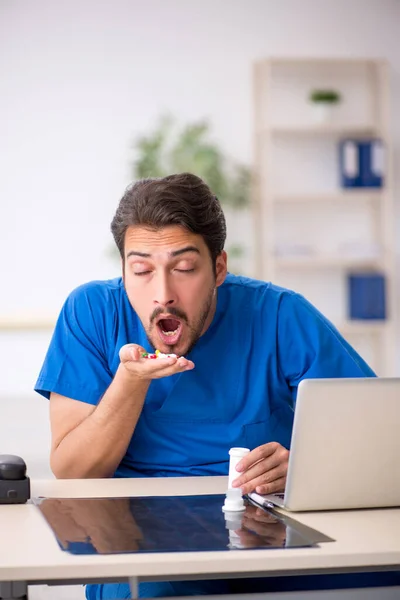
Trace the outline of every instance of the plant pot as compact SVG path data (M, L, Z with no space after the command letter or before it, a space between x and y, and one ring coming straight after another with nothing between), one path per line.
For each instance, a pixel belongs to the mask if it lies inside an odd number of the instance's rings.
M312 116L314 124L326 124L332 122L334 111L334 104L327 102L315 102L311 104Z

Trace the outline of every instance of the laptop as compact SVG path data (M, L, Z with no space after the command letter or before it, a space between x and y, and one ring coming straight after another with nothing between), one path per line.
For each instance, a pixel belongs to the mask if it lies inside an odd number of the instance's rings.
M289 511L310 511L400 506L400 378L346 378L304 380L299 383L292 436L285 493L261 496L255 493L247 494L250 499L258 504L269 507L277 506Z

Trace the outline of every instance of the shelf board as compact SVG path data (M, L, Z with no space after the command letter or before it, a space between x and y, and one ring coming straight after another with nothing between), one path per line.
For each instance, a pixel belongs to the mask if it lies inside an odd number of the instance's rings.
M0 317L0 332L15 331L41 331L54 329L57 318L49 316L24 315L18 316L19 315L5 316Z
M339 331L344 335L359 334L366 334L379 335L384 332L388 325L388 320L346 320L338 326Z
M314 65L323 66L338 66L342 67L351 66L379 66L387 64L387 60L383 58L344 57L321 57L309 56L299 57L289 56L287 57L271 57L271 58L258 61L258 64L263 64L275 66L310 66Z
M373 136L382 137L380 131L379 127L372 125L359 126L343 125L332 123L333 124L313 125L315 124L293 125L273 125L269 128L265 128L260 132L263 134L271 133L277 135L313 136L328 136L332 135L340 137L360 137Z
M362 202L368 202L372 200L375 202L380 200L383 192L382 188L371 189L361 188L362 189L346 190L329 193L317 193L313 192L308 194L307 193L299 194L277 194L272 197L276 204L284 204L291 203L295 204L308 203L328 203L351 202L355 201Z
M376 258L360 258L348 256L289 256L285 257L281 256L275 256L273 260L276 267L283 268L288 268L292 269L297 268L303 269L324 268L344 268L348 269L352 268L369 269L373 269L382 268L382 259Z

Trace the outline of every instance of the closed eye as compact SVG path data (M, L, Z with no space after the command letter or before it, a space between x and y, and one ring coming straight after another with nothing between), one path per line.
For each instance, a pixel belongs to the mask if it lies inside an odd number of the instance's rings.
M180 273L189 273L194 272L195 269L193 268L191 269L176 269L174 270Z
M133 274L136 276L141 276L146 275L152 272L150 270L146 270L148 271L136 272Z

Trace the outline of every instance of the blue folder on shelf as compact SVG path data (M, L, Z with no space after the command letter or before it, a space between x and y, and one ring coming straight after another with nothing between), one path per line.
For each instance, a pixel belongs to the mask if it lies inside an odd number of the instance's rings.
M361 181L363 187L370 187L379 188L383 186L384 178L384 149L383 142L379 139L372 139L360 142L360 151Z
M357 140L348 139L340 141L339 147L340 184L344 188L348 188L361 187L361 175L360 152L359 144Z
M381 188L384 184L385 156L385 150L382 140L375 138L358 140L356 139L344 139L339 144L339 155L340 183L342 188Z
M385 279L384 275L375 273L371 274L362 273L349 275L348 281L349 295L349 315L350 319L381 320L386 319L386 300Z

